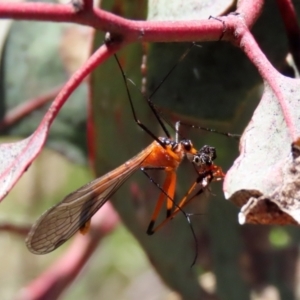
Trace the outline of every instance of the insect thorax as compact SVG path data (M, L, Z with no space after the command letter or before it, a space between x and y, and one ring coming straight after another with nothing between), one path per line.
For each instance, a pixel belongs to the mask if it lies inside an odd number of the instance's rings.
M194 152L193 149L193 145L190 139L184 139L178 142L172 139L165 137L159 137L160 140L165 147L170 147L171 150L176 153L178 152L182 152L187 153Z

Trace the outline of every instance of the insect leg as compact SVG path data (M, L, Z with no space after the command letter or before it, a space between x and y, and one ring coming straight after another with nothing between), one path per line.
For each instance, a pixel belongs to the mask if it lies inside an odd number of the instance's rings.
M173 169L168 171L164 168L160 169L165 171L166 173L166 177L162 187L152 179L146 171L145 168L142 168L143 173L149 178L151 182L155 184L161 191L161 192L156 203L156 205L153 213L146 233L150 235L154 233L153 230L155 223L161 209L162 205L166 198L167 198L166 202L167 206L167 219L172 213L172 209L174 205L174 201L173 200L175 192L176 182L176 177L177 179L176 173Z

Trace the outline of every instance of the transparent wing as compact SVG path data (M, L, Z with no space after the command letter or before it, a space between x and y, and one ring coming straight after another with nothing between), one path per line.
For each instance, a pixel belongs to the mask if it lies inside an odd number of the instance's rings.
M85 185L74 192L66 196L62 201L45 212L32 227L26 239L26 244L29 250L35 254L46 254L56 249L66 241L88 222L91 218L116 191L132 173L140 167L142 163L151 151L150 146L148 148L123 165L103 176Z

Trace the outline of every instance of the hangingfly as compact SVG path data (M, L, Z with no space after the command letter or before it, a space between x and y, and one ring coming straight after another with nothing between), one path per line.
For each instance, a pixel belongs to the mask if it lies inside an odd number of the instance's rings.
M135 111L130 95L127 82L125 75L117 58L116 58L121 70L134 119L137 124L155 140L150 145L134 157L115 169L103 176L94 180L68 195L60 202L45 212L32 227L26 239L26 244L29 250L35 254L46 254L56 249L71 237L78 231L85 232L89 226L90 219L113 195L120 187L136 170L140 169L147 174L147 169L155 169L165 172L165 180L161 187L157 185L161 191L156 204L147 232L148 234L152 234L166 222L164 222L154 229L155 222L162 206L165 201L167 209L167 220L172 217L180 211L182 207L196 196L201 193L206 186L212 181L222 179L224 175L221 169L212 163L216 156L214 148L206 146L197 151L190 140L186 139L178 140L178 135L176 135L176 140L172 139L169 133L157 112L149 97L147 99L149 106L165 133L167 137L157 137L143 124L137 119ZM173 201L176 187L177 168L186 156L194 165L198 175L197 179L183 199L176 206Z
M135 171L141 168L145 169L149 168L154 169L164 170L166 174L165 181L162 188L170 198L168 198L162 191L157 204L156 211L167 198L167 206L170 213L173 206L173 201L176 183L176 170L186 153L193 155L197 153L190 140L185 140L178 142L173 141L167 138L160 138L161 144L155 141L133 158L109 173L85 185L67 196L59 203L44 213L40 218L33 226L27 238L26 243L29 250L36 254L45 254L54 250L67 240L79 230L85 227L86 224L91 218L102 206L119 188L130 175Z

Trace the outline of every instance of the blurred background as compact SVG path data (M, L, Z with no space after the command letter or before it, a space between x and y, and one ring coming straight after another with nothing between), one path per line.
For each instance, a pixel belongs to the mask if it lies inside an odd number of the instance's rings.
M61 299L198 299L300 299L299 281L299 231L294 227L257 226L251 225L240 226L237 221L238 209L223 198L221 182L212 183L209 193L196 199L184 210L191 214L192 226L196 233L196 243L185 217L181 213L153 236L147 236L146 231L159 191L139 170L115 195L111 201L123 220L118 227L103 239L76 279L64 293ZM13 299L34 279L61 257L72 242L68 243L49 255L35 256L27 250L24 241L28 228L41 214L68 194L97 176L103 175L131 158L152 142L151 138L136 125L133 119L122 77L115 60L111 59L97 69L72 95L52 125L46 148L3 202L0 211L1 244L0 299ZM66 81L103 42L104 34L83 26L50 23L1 21L0 32L1 64L0 90L1 142L8 142L29 136L35 130L53 99ZM201 47L194 47L151 99L170 122L180 121L233 133L241 134L249 121L263 91L262 81L255 69L240 50L227 43L219 42L201 43ZM139 90L143 86L149 96L190 44L156 44L146 45L134 44L117 54L126 74L136 85L130 87L130 92L140 120L159 136L164 135L153 116ZM217 16L235 9L231 1L217 1L211 5L186 3L189 9L185 10L174 1L172 8L162 1L111 1L102 1L102 8L131 19L150 19L206 19L211 15ZM271 63L284 74L292 74L286 62L288 50L284 29L276 3L267 0L264 10L253 30L255 37ZM206 143L217 148L217 163L226 173L239 153L237 140L183 126L180 134L193 140L197 149ZM183 196L195 179L194 170L187 162L178 169L177 200ZM45 97L45 104L30 113L15 119L11 117L19 106L39 97ZM87 119L89 110L93 130L87 135ZM147 68L141 72L142 55L147 56ZM154 179L162 183L163 177L155 172L150 172ZM190 267L197 252L196 266ZM141 83L146 77L146 84Z

